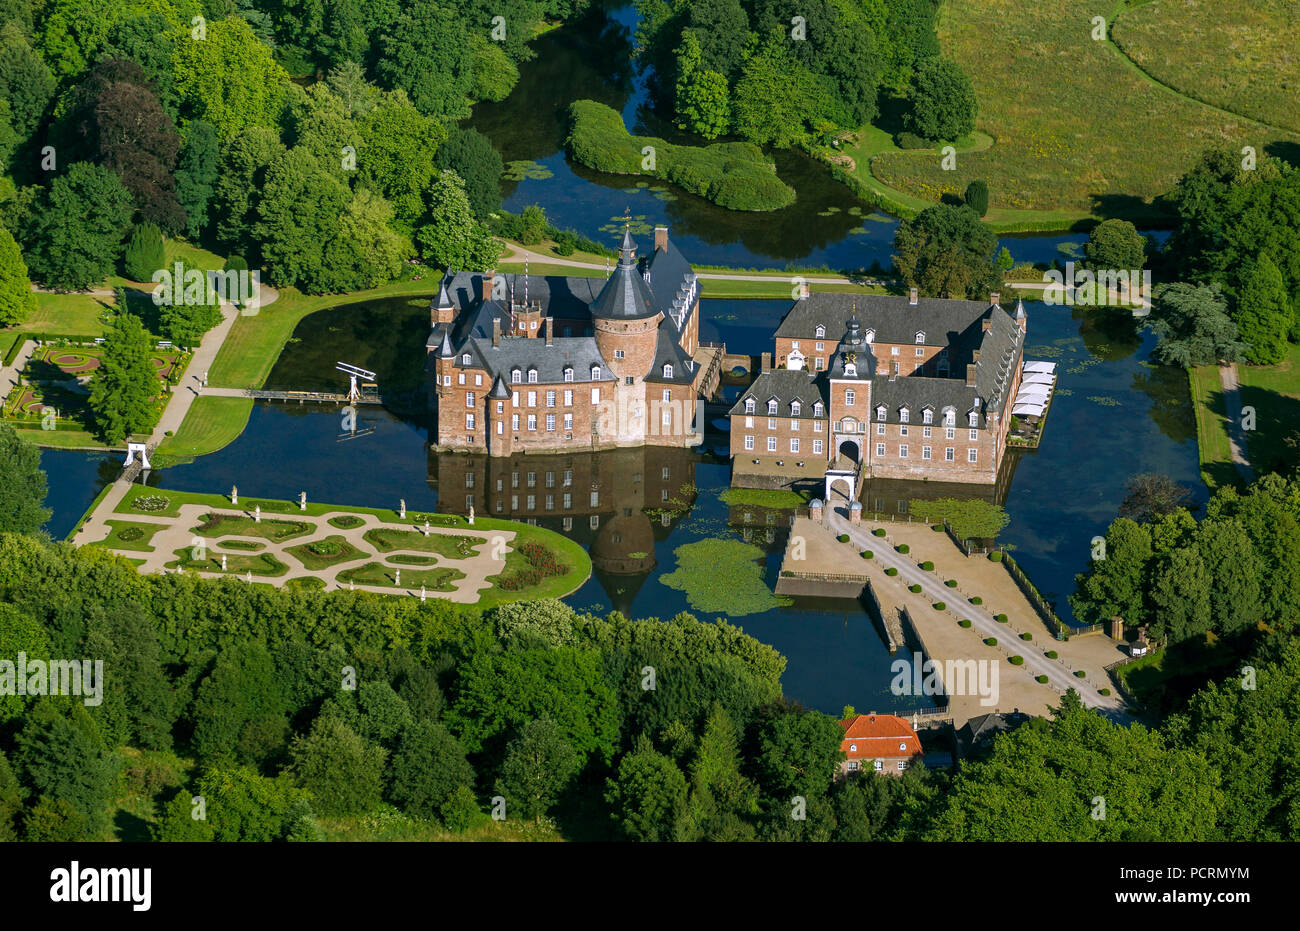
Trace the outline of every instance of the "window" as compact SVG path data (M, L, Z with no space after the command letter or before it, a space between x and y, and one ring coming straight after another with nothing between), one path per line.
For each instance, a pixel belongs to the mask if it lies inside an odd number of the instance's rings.
M904 444L899 446L899 458L908 458L908 445Z
M968 463L977 463L977 448L971 447L973 448L968 448Z
M822 417L824 412L823 404L819 401L814 403L813 409L813 413L814 417Z
M573 407L574 397L574 393L572 389L564 390L564 406L569 407Z
M591 369L591 381L598 381L601 377L602 372L600 366L593 366Z
M566 366L563 371L563 379L565 383L573 382L574 378L574 371L572 367L568 367Z
M777 439L773 436L769 436L767 439L767 450L770 452L775 452L777 448Z
M778 402L774 397L768 401L767 407L767 411L769 415L777 414Z
M880 458L884 457L886 453L886 447L884 443L877 443L876 448L876 456Z
M482 386L482 376L479 374L475 374L475 386Z
M955 429L952 427L946 427L945 430L945 438L949 440L954 439L955 435Z
M825 362L824 357L818 355L815 359L815 370L821 370L825 368Z
M545 475L545 487L550 488L555 488L555 475L553 471L548 471Z
M528 371L528 383L533 384L537 383L538 379L538 374L536 368L530 368Z
M530 431L536 431L537 427L537 415L530 414L527 418L527 429Z
M672 410L670 406L664 405L661 409L661 425L664 427L670 427L672 423Z
M897 769L900 771L905 771L908 765L906 761L899 760L897 764Z
M449 387L451 384L451 375L445 375L443 379L443 385Z
M471 364L471 354L466 353L462 355L462 364L467 365Z
M466 373L462 372L458 374L458 384L462 385L466 385L466 379L465 374Z
M931 459L931 447L927 445L923 446L922 455L922 459L927 461Z
M573 428L573 415L567 412L564 416L564 430L569 433Z
M498 435L502 435L504 431L504 426L502 422L498 421L496 424L496 432Z
M907 407L901 407L899 413L899 419L900 423L908 423L910 418L910 413Z
M474 392L467 392L465 396L466 406L471 408L475 406L475 397L476 397Z
M673 366L670 364L665 364L663 367L663 377L668 378L673 377Z
M927 408L922 411L923 417L923 423L928 424L932 423L933 413L931 409Z
M900 348L897 346L891 346L891 355L895 356L900 355Z
M978 429L971 429L969 432L969 437L970 441L977 441L978 437Z
M500 414L504 412L504 402L498 401L496 404L496 413Z
M755 409L755 402L752 397L745 400L745 409L746 413L753 413Z
M847 766L849 772L857 771L858 767L858 761L848 761Z
M877 435L883 436L885 433L885 424L877 424Z
M466 430L475 430L475 414L466 414Z
M537 407L537 391L528 391L528 407Z
M768 418L767 428L770 430L776 430L776 418Z
M520 427L520 414L512 414L512 430L518 431Z
M950 462L955 462L955 451L953 447L945 447L945 461Z
M968 420L969 426L973 427L977 427L978 417L978 412L973 410L968 413Z
M595 490L590 493L589 503L590 501L590 507L594 508L599 506L599 490Z
M527 510L535 510L535 495L528 495L526 499L527 503Z
M754 437L747 435L744 439L744 449L753 451L754 447Z
M796 400L791 402L791 415L796 417L800 415L801 411L801 405L799 401Z
M800 440L797 438L791 438L789 442L790 446L790 453L798 453L800 450Z
M943 422L945 426L953 426L955 423L955 410L949 408L944 411L944 418Z
M813 441L813 452L818 455L822 454L824 449L822 440L818 439Z
M752 428L754 424L754 418L746 416L745 421L745 428Z
M813 431L816 433L820 433L824 431L822 431L823 425L822 421L813 421Z
M601 399L601 393L599 388L591 388L591 403L595 405L599 404Z
M662 401L666 404L671 402L671 390L664 389L662 393Z
M883 771L883 761L878 759L873 761L874 771Z
M800 343L797 339L791 342L791 350L798 350L800 347Z
M625 351L620 349L619 349L614 351L614 357L617 359L625 359Z
M877 420L880 422L884 422L886 418L886 407L882 405L877 407L876 411L877 415Z
M562 497L562 504L563 508L567 509L571 509L572 505L572 493L565 493Z
M625 378L624 384L629 386L633 385L634 381L634 377L628 374Z
M917 331L915 335L915 343L919 345L924 344L925 340L925 335L924 331Z
M866 342L870 343L874 342L875 333L874 329L869 328L865 332L865 338Z
M923 430L923 437L927 439L931 438L931 427L927 426Z
M518 391L512 391L512 405L516 407L520 406L520 396Z
M815 334L816 338L821 339L825 337L826 330L824 325L818 325L815 329Z
M816 342L816 350L820 352L824 350L825 346L824 342Z
M796 419L792 419L790 422L790 429L794 432L798 432L800 429L800 420Z
M546 392L546 407L553 408L556 406L556 393L553 389Z
M521 371L518 367L511 370L511 383L516 384L521 382Z
M527 487L531 488L535 488L537 483L536 478L536 472L533 471L528 472L526 477Z
M915 351L915 357L924 357L924 348L918 347Z
M556 424L556 415L552 414L546 414L546 430L549 432L554 432Z
M845 390L845 406L855 406L855 390L850 388Z
M905 423L900 426L900 436L904 437L908 436L909 428Z

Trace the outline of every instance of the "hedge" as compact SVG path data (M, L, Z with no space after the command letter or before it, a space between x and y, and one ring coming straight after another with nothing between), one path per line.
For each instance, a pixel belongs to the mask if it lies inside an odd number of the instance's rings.
M656 137L630 135L618 110L592 100L578 100L569 106L569 132L566 142L567 151L578 163L602 172L660 177L727 210L770 211L788 206L795 201L795 191L777 177L774 164L768 160L758 146L749 142L714 143L703 147L676 145ZM648 146L654 149L654 169L643 169L643 149Z
M5 354L3 363L6 367L12 365L24 344L29 337L24 333L19 333L15 337L9 348Z

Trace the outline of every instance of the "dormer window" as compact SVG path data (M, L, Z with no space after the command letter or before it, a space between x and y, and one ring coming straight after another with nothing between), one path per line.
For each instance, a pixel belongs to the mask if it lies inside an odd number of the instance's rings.
M824 409L822 403L819 401L814 403L813 410L814 417L818 417L819 418L823 416Z
M925 335L924 331L917 331L915 335L915 342L918 346L925 343Z
M528 371L528 383L533 384L537 383L538 379L538 374L536 368L530 368Z
M876 410L878 422L883 422L886 420L887 410L884 405L879 405Z
M801 405L799 401L796 400L791 402L791 416L799 416L801 411Z
M944 411L944 426L951 426L955 425L955 409L949 408Z
M774 398L768 401L767 410L769 415L773 415L777 413L778 407L778 400Z
M673 366L670 364L663 364L663 377L668 378L673 378Z
M471 354L466 353L462 355L462 364L467 365L471 364Z
M563 371L563 379L566 383L574 381L574 371L572 367L565 367Z
M591 369L591 380L594 381L600 380L601 376L601 366L593 366Z
M927 408L922 411L923 419L923 424L932 424L933 410Z
M868 343L873 343L874 341L875 333L874 329L867 329L865 332L865 341Z
M511 370L511 375L510 379L512 384L517 384L521 382L521 371L518 367Z
M815 336L817 339L821 339L825 337L826 330L824 325L818 325L815 330Z
M900 423L909 423L909 410L905 407L901 407L899 413L899 419Z
M975 409L969 412L968 419L969 426L976 427L978 423L978 413Z
M752 414L755 410L755 399L751 397L745 399L745 410L747 414Z

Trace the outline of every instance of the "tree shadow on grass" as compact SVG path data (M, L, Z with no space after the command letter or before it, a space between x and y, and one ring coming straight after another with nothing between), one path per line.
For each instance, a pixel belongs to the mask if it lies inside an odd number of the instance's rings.
M1300 463L1300 447L1289 445L1287 441L1293 438L1300 442L1300 399L1256 386L1244 384L1239 387L1244 416L1247 408L1253 408L1255 415L1255 429L1245 432L1248 458L1257 475L1274 471L1289 476Z

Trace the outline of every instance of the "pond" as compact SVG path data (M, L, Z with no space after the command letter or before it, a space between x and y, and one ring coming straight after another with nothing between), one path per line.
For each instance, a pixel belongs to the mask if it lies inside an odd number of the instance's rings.
M796 150L772 151L779 176L798 192L795 204L781 210L758 213L729 211L654 179L598 173L567 161L564 151L568 105L578 99L593 99L620 110L630 131L687 144L705 144L702 139L678 131L650 108L650 72L633 67L632 33L639 19L633 6L623 6L547 33L534 43L537 57L521 66L519 84L503 102L478 104L465 124L487 135L505 162L536 163L521 180L503 182L504 207L515 213L532 204L542 205L551 223L616 247L627 213L632 217L634 234L645 236L655 224L667 224L678 247L698 265L723 265L742 268L826 267L833 269L889 268L898 218L876 210L833 179L827 167ZM1082 234L1008 235L1002 241L1017 262L1046 262L1065 257L1085 239Z
M762 577L769 594L779 568L790 513L728 507L719 497L729 486L726 437L715 420L699 451L653 449L529 458L526 467L482 456L429 454L425 417L363 406L355 430L347 429L338 410L312 405L258 403L242 436L223 450L188 464L153 472L149 482L177 490L223 492L235 483L248 496L294 499L304 489L312 501L391 507L404 497L409 508L490 513L489 493L521 472L515 516L541 515L538 522L573 537L592 552L596 573L570 600L577 608L663 618L690 609L703 580L687 578L684 591L662 581L678 568L678 547L718 540L748 541L761 550ZM1138 334L1131 317L1029 303L1028 357L1057 361L1060 378L1040 449L1010 457L1000 489L892 481L868 483L863 496L893 511L915 499L965 493L984 498L1003 498L1012 521L1000 539L1067 620L1074 575L1086 568L1090 540L1113 520L1129 476L1144 471L1160 471L1193 488L1199 504L1204 501L1185 375L1149 363L1154 337ZM780 607L760 597L735 622L788 657L785 693L806 705L835 714L845 703L884 711L910 709L888 693L890 659L877 624L859 602L809 599ZM420 299L398 299L323 312L304 318L276 368L276 378L299 378L321 370L330 385L333 360L357 361L398 377L424 352L425 329L405 320L425 313ZM50 476L53 535L63 536L71 529L115 465L105 456L45 450L41 459ZM772 329L789 302L704 300L702 306L701 338L722 338L737 351L755 353L770 350ZM569 525L562 516L565 470L573 471ZM555 495L553 517L546 517L546 495Z

